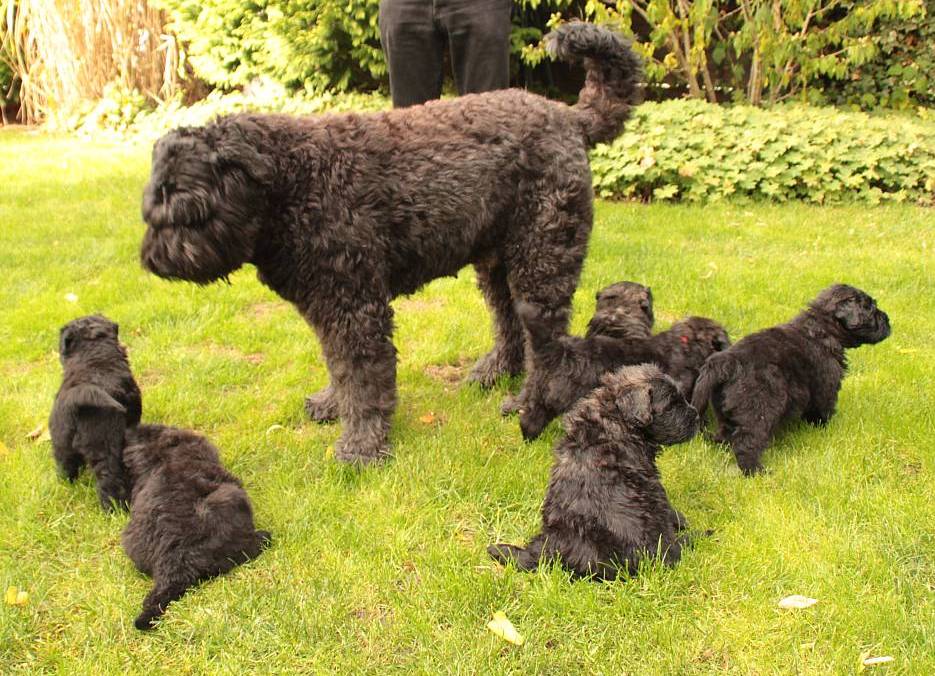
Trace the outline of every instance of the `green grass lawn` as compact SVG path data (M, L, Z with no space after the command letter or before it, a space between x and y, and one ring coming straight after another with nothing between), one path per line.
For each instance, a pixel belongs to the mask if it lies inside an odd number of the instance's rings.
M935 674L935 211L911 207L666 206L599 203L591 249L575 301L574 328L584 329L598 287L622 279L641 281L654 289L659 329L690 313L722 320L734 338L789 318L825 285L842 280L870 291L892 318L893 336L882 344L852 351L837 414L825 430L791 424L764 458L769 474L742 479L727 452L700 439L666 450L659 463L671 500L697 528L715 529L672 569L650 567L634 580L605 584L571 581L556 567L528 575L493 565L484 549L495 540L519 541L535 532L558 423L533 444L523 444L516 421L499 417L499 402L513 383L488 392L461 383L469 364L491 345L490 322L470 269L396 301L400 404L392 427L394 462L358 473L333 461L339 426L314 424L303 417L303 396L327 383L318 343L295 311L257 281L250 267L209 288L163 281L143 272L138 262L140 194L150 165L148 149L2 131L0 149L0 594L12 585L29 593L26 605L0 605L0 673L46 670L72 673L285 671L522 673L848 673L858 671L862 654L892 655L895 661L874 671ZM56 351L59 326L77 316L101 311L118 322L144 396L144 419L194 428L212 437L253 498L258 527L272 530L275 545L259 559L184 596L152 634L138 633L131 624L151 583L134 569L119 545L126 516L102 514L87 474L74 487L56 479L49 442L26 437L46 421L61 374ZM521 648L505 643L484 628L497 610L503 610L527 640ZM810 610L782 611L776 603L790 593L819 599Z

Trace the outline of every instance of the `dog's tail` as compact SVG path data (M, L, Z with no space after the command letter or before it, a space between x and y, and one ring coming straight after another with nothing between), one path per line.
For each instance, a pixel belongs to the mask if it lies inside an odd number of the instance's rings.
M518 570L527 571L536 570L542 551L542 537L537 535L525 548L515 545L499 543L488 547L488 555L503 566L512 561Z
M717 386L731 378L737 365L737 361L727 352L716 352L707 359L701 369L692 394L691 403L703 420L712 392Z
M143 631L152 629L156 620L164 614L168 605L182 597L188 589L196 584L197 580L173 579L157 579L153 588L144 599L141 612L133 623L137 629Z
M552 57L571 63L583 63L587 73L586 80L575 109L583 113L584 133L590 145L613 140L621 131L624 123L628 118L632 107L640 103L641 95L639 85L642 75L642 63L623 37L607 28L584 22L571 22L559 26L545 37L546 48Z

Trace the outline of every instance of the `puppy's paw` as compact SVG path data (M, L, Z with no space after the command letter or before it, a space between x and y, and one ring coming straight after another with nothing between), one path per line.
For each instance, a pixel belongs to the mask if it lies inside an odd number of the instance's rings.
M524 367L522 350L508 350L497 346L487 354L479 359L475 364L467 378L468 382L474 382L485 388L490 388L494 386L499 378L520 375Z
M522 403L520 397L517 395L506 396L502 403L500 410L502 416L506 417L520 412L522 408Z

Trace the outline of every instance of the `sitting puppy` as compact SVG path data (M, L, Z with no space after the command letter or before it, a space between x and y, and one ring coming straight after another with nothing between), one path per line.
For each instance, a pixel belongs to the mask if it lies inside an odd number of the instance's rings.
M664 562L671 565L678 561L685 538L676 532L687 527L684 518L670 505L654 460L662 445L688 441L698 429L698 415L679 392L674 382L654 365L628 366L603 377L601 386L579 402L565 417L566 434L558 444L542 511L542 531L524 547L502 544L489 546L488 553L502 564L512 559L520 570L534 570L541 560L556 558L577 576L592 575L601 580L615 579L619 568L635 574L640 560L660 552Z
M587 328L586 338L601 336L618 339L650 339L654 320L653 313L653 300L651 290L647 287L635 282L621 281L603 288L596 295L596 308ZM508 415L515 413L523 408L523 402L518 395L507 398L501 406L501 414Z
M875 300L861 290L842 284L836 284L822 291L806 310L789 322L745 337L728 350L711 357L701 371L693 396L693 404L702 415L710 400L718 425L715 440L729 443L742 471L748 476L762 469L760 459L777 427L783 420L800 416L811 424L824 425L834 413L839 389L846 370L845 349L880 342L890 335L888 315L877 308Z
M522 303L516 308L529 333L532 358L536 361L525 386L526 395L520 408L520 427L526 440L536 439L551 420L599 385L601 376L625 365L656 363L666 372L671 368L682 389L683 396L690 396L695 375L708 355L729 345L726 332L712 320L693 318L677 323L667 331L645 339L619 339L599 333L586 338L554 334L552 327L557 323L544 320L542 311L532 304Z
M651 336L654 321L653 310L653 298L650 288L634 282L622 281L603 288L596 295L596 308L587 328L586 337L597 335L628 339L634 338L645 339Z
M83 464L88 464L95 475L98 495L103 508L109 512L117 505L125 506L130 494L121 455L126 427L138 425L142 410L140 391L132 375L125 350L118 341L118 325L102 316L94 315L80 318L66 324L60 331L60 357L64 373L62 383L56 395L49 422L54 457L61 475L70 481L75 481Z
M143 425L128 430L124 459L132 485L130 520L123 533L123 545L126 553L140 571L154 578L154 586L143 602L142 611L135 621L136 629L151 629L154 621L164 613L168 604L178 599L191 587L203 581L227 572L237 565L256 557L270 542L269 532L255 530L251 504L239 480L225 469L220 462L217 449L204 437L189 431L158 425Z

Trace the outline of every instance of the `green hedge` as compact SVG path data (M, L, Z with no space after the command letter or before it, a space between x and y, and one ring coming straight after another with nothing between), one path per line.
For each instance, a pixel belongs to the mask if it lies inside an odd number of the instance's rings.
M765 110L747 106L721 107L692 99L641 104L625 133L612 144L599 146L592 152L592 169L596 193L602 197L700 201L734 198L766 199L779 201L800 200L821 203L855 200L877 203L884 201L905 201L935 204L935 121L905 116L875 116L832 109L794 106Z

